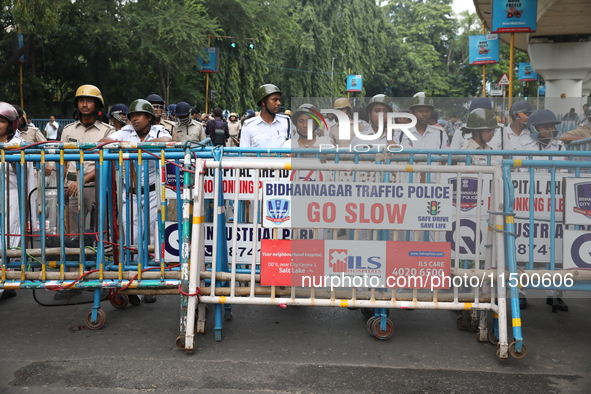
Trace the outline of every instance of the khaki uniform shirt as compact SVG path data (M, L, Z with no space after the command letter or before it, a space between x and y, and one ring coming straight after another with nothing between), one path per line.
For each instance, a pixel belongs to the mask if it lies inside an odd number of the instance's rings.
M113 130L110 126L97 120L94 124L87 128L79 121L66 126L63 131L61 140L62 142L79 143L95 143L111 134ZM87 174L93 171L95 166L94 162L84 160L84 174ZM67 173L72 174L76 174L76 163L72 161L67 163Z
M204 130L203 126L198 122L192 119L190 124L186 126L184 125L176 125L175 132L172 136L174 141L183 142L188 141L199 142L205 139L206 136Z
M46 139L45 137L38 128L32 126L28 126L28 130L27 131L23 131L19 130L20 135L19 133L20 138L21 138L28 143L44 142Z
M582 125L577 128L567 132L567 133L564 134L570 134L576 136L581 137L584 139L591 138L591 127L588 125Z

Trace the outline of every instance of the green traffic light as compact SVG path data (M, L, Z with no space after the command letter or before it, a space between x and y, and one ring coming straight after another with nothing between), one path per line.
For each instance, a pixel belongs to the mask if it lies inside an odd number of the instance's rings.
M237 43L235 42L231 42L230 45L231 48L235 48L237 47Z

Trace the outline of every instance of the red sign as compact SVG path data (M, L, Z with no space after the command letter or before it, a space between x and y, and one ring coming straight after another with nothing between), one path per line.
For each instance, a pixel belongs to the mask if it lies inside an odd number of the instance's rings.
M331 240L271 240L263 239L261 243L261 286L332 287L408 288L441 289L450 288L451 244L444 242L357 241Z

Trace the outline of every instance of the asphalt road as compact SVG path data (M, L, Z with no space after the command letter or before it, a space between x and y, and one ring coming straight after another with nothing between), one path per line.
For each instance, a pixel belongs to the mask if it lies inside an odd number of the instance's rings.
M588 338L591 326L591 298L569 299L570 312L553 314L543 299L530 299L529 308L523 312L524 340L529 352L524 359L497 360L493 344L476 342L476 334L456 329L457 311L395 310L390 314L396 328L393 337L383 342L368 335L361 312L340 308L237 306L233 308L234 320L224 323L223 342L214 342L213 319L208 320L206 335L197 336L195 352L190 355L176 348L175 339L179 333L179 304L177 296L159 296L157 303L117 310L106 301L102 305L107 315L106 327L98 331L69 329L84 325L84 316L91 305L44 307L35 302L30 291L24 290L15 298L0 302L0 330L2 341L0 356L0 393L95 393L180 392L233 393L256 392L327 393L401 392L424 393L591 393L591 342Z

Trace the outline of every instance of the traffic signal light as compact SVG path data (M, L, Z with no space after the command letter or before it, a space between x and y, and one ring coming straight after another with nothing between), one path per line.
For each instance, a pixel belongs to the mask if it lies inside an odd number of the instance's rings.
M238 46L236 42L231 42L230 44L230 48L234 49L238 47L236 46Z
M248 49L255 49L255 44L253 43L248 43L247 46Z

